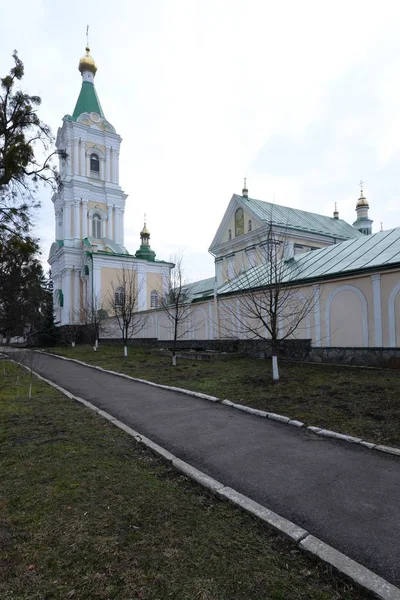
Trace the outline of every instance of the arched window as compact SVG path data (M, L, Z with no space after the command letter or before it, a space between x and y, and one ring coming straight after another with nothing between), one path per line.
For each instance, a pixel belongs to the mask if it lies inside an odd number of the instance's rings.
M118 307L122 307L124 304L125 296L125 292L123 287L118 287L115 291L115 306Z
M92 218L92 236L97 239L100 239L102 236L101 230L102 228L102 223L100 215L96 214L94 214Z
M151 304L151 308L158 308L159 306L159 296L157 291L156 290L152 290L154 291L151 291L151 298L150 296Z
M99 158L97 154L93 153L90 157L90 169L92 172L99 173L100 169L99 168Z
M232 238L232 231L230 228L228 234L228 239L231 240Z
M236 210L235 215L235 237L244 234L244 213L242 208L241 207Z
M250 219L248 222L248 232L251 232L252 230L252 222Z

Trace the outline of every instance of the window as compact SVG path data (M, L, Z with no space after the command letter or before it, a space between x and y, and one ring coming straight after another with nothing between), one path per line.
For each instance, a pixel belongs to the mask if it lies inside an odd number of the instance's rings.
M232 231L230 228L228 234L228 239L231 240L232 238Z
M123 306L125 298L125 292L123 287L118 287L115 292L115 305L116 307L120 307Z
M251 232L252 230L252 222L250 219L248 222L248 232Z
M92 172L99 173L100 169L99 168L99 158L96 154L92 153L90 157L90 169Z
M102 223L100 215L96 214L95 214L92 219L92 236L97 239L100 239L102 236L101 231L102 227Z
M159 296L157 292L158 291L153 290L151 293L151 308L158 308L159 306Z
M244 234L244 213L242 208L238 208L235 213L235 237Z

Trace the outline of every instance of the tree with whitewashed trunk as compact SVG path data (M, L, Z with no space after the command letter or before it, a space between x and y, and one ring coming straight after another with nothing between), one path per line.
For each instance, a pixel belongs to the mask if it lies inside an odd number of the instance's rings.
M62 333L63 339L73 347L75 347L78 336L79 335L80 327L78 323L74 322L75 318L75 314L71 311L69 314L69 324L62 326Z
M192 309L188 287L188 282L185 280L183 268L183 259L181 255L170 258L175 267L170 269L168 280L159 302L159 307L166 315L169 327L172 331L172 365L176 367L176 355L177 341L190 331L193 331L192 314Z
M100 295L94 295L93 299L87 299L84 303L79 317L89 334L91 343L94 351L97 351L99 339L100 335L104 329L105 320L108 318L108 314L102 305L104 304Z
M140 332L146 326L147 316L148 315L138 312L138 304L140 288L136 271L132 269L123 268L117 278L117 281L112 284L108 299L108 305L110 316L114 316L119 330L124 348L124 357L128 357L128 344L129 340Z
M273 224L268 223L266 237L261 238L253 259L253 266L236 273L232 281L232 291L219 301L225 313L223 328L225 334L248 339L263 339L270 344L272 359L272 375L274 383L279 381L278 353L283 341L296 336L305 327L317 300L312 290L299 292L298 270L294 256L293 242L289 241L286 234L276 235Z

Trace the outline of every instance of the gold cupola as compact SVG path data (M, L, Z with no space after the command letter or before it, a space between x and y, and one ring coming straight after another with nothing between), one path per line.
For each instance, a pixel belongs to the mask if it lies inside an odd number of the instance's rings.
M360 196L357 202L356 206L356 210L361 207L365 207L369 208L369 204L367 200L364 195L363 190L363 185L361 182L360 186L361 190Z
M89 46L86 46L86 54L80 59L78 68L81 73L85 71L89 71L95 75L97 70L97 66L94 60L90 54L90 50Z

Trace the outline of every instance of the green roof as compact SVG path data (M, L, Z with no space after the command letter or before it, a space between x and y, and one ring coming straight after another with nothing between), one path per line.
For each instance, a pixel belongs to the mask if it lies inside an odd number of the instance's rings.
M359 238L332 245L328 247L296 255L292 259L285 261L281 261L281 268L270 269L267 264L258 265L246 271L231 281L224 284L218 289L218 294L237 292L241 290L257 287L262 287L274 284L271 271L277 270L281 282L291 283L312 281L320 279L331 278L380 269L390 268L400 264L400 227L370 235L363 235Z
M191 301L200 299L204 297L208 297L214 293L214 289L215 277L208 278L184 285L185 292L188 296Z
M150 246L142 244L138 250L136 251L135 256L137 258L154 262L155 260L156 253L152 250Z
M72 119L76 121L79 116L83 113L87 112L88 113L95 112L99 114L104 119L104 114L94 86L93 84L87 81L83 81L81 89L73 114Z
M247 198L234 194L233 198L239 201L244 208L247 207L260 219L265 222L291 229L328 236L332 238L344 240L358 238L363 234L342 219L337 219L315 213L283 206L251 198Z

